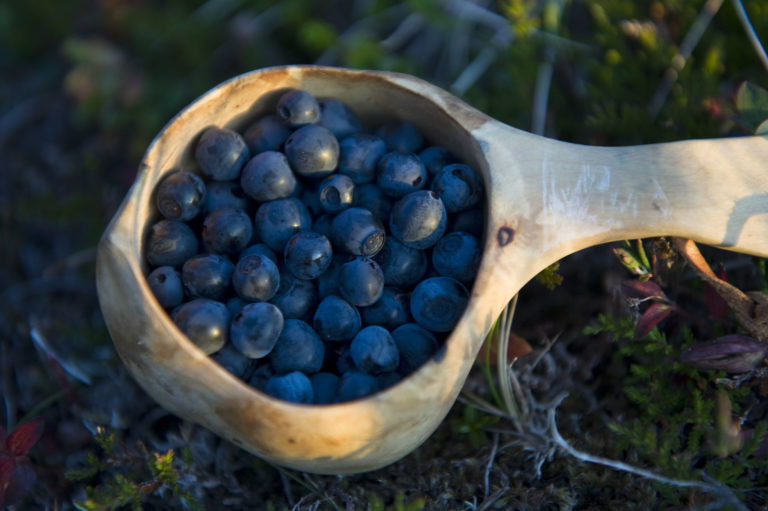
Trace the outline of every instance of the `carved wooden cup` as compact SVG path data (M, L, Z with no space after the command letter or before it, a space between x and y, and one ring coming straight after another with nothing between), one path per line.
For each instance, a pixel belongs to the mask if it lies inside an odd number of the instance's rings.
M136 180L100 242L97 266L98 293L103 313L119 355L140 385L168 411L202 425L254 454L281 465L315 473L351 473L367 471L392 463L415 449L435 430L454 402L491 324L511 297L540 270L559 259L584 247L611 241L663 235L672 235L768 257L768 139L756 137L692 141L643 146L606 148L569 144L533 135L497 122L442 90L416 78L399 74L307 66L268 68L238 76L205 93L168 123L148 147ZM247 385L216 364L181 333L155 299L145 280L147 269L143 256L146 230L158 217L153 202L153 190L164 175L173 170L196 170L192 149L198 135L210 125L242 130L257 117L273 110L278 97L289 88L303 88L316 96L342 98L367 124L397 118L415 123L433 144L443 145L484 175L486 193L486 224L483 259L467 309L438 356L398 384L363 400L324 406L298 405L276 400Z

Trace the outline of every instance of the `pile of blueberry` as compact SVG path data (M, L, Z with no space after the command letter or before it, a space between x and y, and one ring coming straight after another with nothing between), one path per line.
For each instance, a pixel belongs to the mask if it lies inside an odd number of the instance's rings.
M393 121L365 131L352 109L337 99L318 99L303 90L292 90L280 96L275 113L258 118L243 134L216 126L205 129L194 145L199 172L173 171L156 186L154 200L162 219L150 226L144 254L151 270L146 279L156 298L189 339L231 373L272 396L292 402L322 404L358 399L393 385L434 356L463 313L480 260L484 218L482 177L470 167L457 161L445 147L426 145L420 132L409 122Z

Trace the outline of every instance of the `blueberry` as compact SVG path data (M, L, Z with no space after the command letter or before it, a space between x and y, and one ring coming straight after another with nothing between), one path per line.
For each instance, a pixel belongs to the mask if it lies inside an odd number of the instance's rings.
M453 329L463 313L468 301L468 290L458 281L449 277L434 277L423 280L415 287L411 295L410 306L412 316L419 325L433 332L448 332Z
M252 374L255 368L254 360L245 356L236 349L231 343L227 343L223 348L211 356L212 359L233 375L243 380L248 380Z
M270 355L271 364L277 373L287 373L293 371L300 371L311 374L319 371L323 364L325 347L323 343L312 328L304 321L293 319L289 319L284 322L283 329Z
M459 163L446 166L437 174L432 182L431 187L442 199L448 212L453 213L468 209L478 204L483 194L483 184L480 175L467 165Z
M386 232L382 224L369 210L359 207L353 207L340 212L332 221L333 242L336 247L352 255L367 256L372 256L379 252L383 246L386 239Z
M290 126L295 127L318 122L321 116L320 106L315 98L308 92L301 90L292 90L282 95L278 101L277 106L277 115Z
M248 379L248 383L255 388L264 391L267 382L275 375L275 371L270 364L266 362L266 359L262 359L264 362L252 359L247 360L251 360L255 367Z
M313 325L314 329L322 340L335 342L340 341L349 341L356 335L361 328L361 317L356 307L337 295L327 295L319 304L315 312L313 320Z
M362 130L362 126L356 114L343 102L337 99L329 98L320 98L318 101L321 113L320 124L328 129L339 139L360 131Z
M315 217L314 216L312 230L317 233L323 234L329 239L333 239L332 222L335 215L328 213L324 213L320 215Z
M406 376L413 372L426 362L438 351L438 342L434 335L429 331L415 323L407 323L398 327L392 331L392 336L399 350L399 360L398 371L401 375Z
M391 197L398 198L425 187L427 179L427 171L421 160L414 153L389 152L379 162L377 168L377 184L385 194Z
M290 273L280 273L280 285L277 292L270 301L280 309L285 319L294 319L309 320L312 314L312 310L317 302L317 292L313 281L299 279L295 277Z
M429 175L436 175L444 166L457 162L456 158L445 148L440 146L429 146L420 152L418 155L427 169Z
M344 374L351 371L356 371L358 370L355 365L353 360L352 360L348 344L344 344L336 353L335 362L334 366L336 371L340 374Z
M236 265L232 277L232 284L237 294L243 299L253 301L267 301L273 297L277 291L280 283L280 275L277 267L268 257L258 254L250 254L240 259Z
M449 231L457 231L466 232L475 236L479 239L482 239L484 232L485 215L481 209L473 208L456 213L449 218Z
M436 193L426 190L420 190L409 194L399 200L393 207L390 217L390 230L393 236L405 245L412 248L421 249L429 248L437 242L444 233L447 225L447 214L442 201Z
M440 239L433 249L432 254L432 264L438 274L454 278L465 284L469 283L475 278L481 259L481 251L477 239L471 234L460 232L452 232Z
M183 284L187 294L193 297L207 298L220 301L225 299L230 289L234 266L230 260L218 254L201 254L189 258L184 264L181 272Z
M385 143L381 138L371 134L357 133L342 139L339 143L340 153L338 165L340 173L349 176L356 185L374 182L376 175L376 170L378 162L387 152Z
M376 325L381 326L389 330L391 330L410 320L409 305L409 297L399 289L393 287L385 286L380 299L372 305L360 309L363 324L367 326Z
M351 256L344 254L334 254L331 264L327 270L317 278L318 295L320 299L332 294L339 294L339 276L342 264L343 264L351 260Z
M152 225L147 241L146 258L151 266L166 266L179 267L189 258L196 254L198 250L198 240L191 228L185 222L168 220L162 220Z
M155 202L159 211L165 219L187 221L197 216L201 209L206 192L206 186L200 177L190 172L175 172L166 176L159 184L156 189Z
M195 158L203 174L216 181L226 181L238 178L241 170L250 157L249 151L241 135L234 131L224 128L211 127L205 130L197 143L195 150Z
M355 200L355 187L353 181L348 176L341 174L333 174L323 180L318 187L318 196L321 207L324 211L331 213L336 213L352 206Z
M172 319L182 332L199 348L205 353L209 355L218 351L226 344L228 337L229 312L224 304L210 299L198 298L183 304L174 310L172 314Z
M234 317L244 306L251 302L244 300L238 296L233 296L228 299L226 303L226 307L230 313L230 316Z
M357 368L364 372L375 375L395 370L399 362L399 352L392 336L385 328L378 326L369 326L360 330L350 344L350 354Z
M256 155L248 161L241 173L240 182L245 193L256 201L261 202L292 196L298 184L284 154L276 151L265 151Z
M379 127L376 133L379 137L383 139L389 151L412 152L416 152L420 150L423 144L423 137L414 125L406 121L390 121Z
M265 302L258 302L245 305L232 319L230 327L230 339L234 347L242 354L252 359L263 358L271 352L283 328L284 320L282 313L275 305Z
M349 262L342 264L339 275L339 289L342 296L348 301L354 305L362 307L371 305L377 301L383 293L384 281L383 273L377 263L371 259L366 257L356 257Z
M309 211L299 199L291 197L291 198L278 199L261 204L257 210L254 220L254 225L257 236L274 251L281 254L288 239L297 232L310 230L312 221Z
M313 375L310 379L312 385L314 396L314 404L328 404L333 402L336 392L336 388L340 378L335 374L327 372L321 372Z
M308 280L316 278L328 268L332 260L332 250L331 243L325 235L309 231L295 233L286 243L284 250L284 260L286 268L297 278Z
M378 384L376 378L368 374L356 371L345 372L338 383L336 399L335 402L340 403L360 399L375 393L379 390Z
M239 255L238 260L248 255L253 254L259 254L264 256L270 259L276 266L279 263L278 258L274 251L266 245L262 243L257 243L247 247L241 251Z
M180 273L170 266L162 266L153 270L147 277L147 281L152 292L162 307L169 309L177 306L183 301L184 295L184 291Z
M380 222L385 223L388 221L393 204L391 198L387 197L379 187L373 183L368 183L356 187L356 193L355 206L363 207L369 210Z
M312 384L308 377L303 373L299 371L295 371L281 376L274 376L268 379L264 388L264 392L272 396L283 400L301 404L312 404L314 400L314 396Z
M372 258L380 265L384 276L385 284L406 289L412 287L421 280L427 269L428 263L426 251L408 247L390 235L386 241L381 251Z
M266 151L276 151L280 149L283 144L291 134L291 130L288 126L282 119L275 115L270 114L262 117L255 121L243 134L243 138L251 154L254 155Z
M310 178L322 178L332 173L337 166L339 151L338 141L328 129L322 126L310 124L298 129L286 140L284 150L292 169L299 175Z
M247 212L251 210L250 202L245 195L238 181L209 181L206 187L206 193L203 204L202 210L206 215L218 209L228 207L242 210Z
M224 254L236 254L245 248L251 240L253 233L252 223L248 215L242 210L226 207L214 211L204 218L201 235L206 249L210 252Z

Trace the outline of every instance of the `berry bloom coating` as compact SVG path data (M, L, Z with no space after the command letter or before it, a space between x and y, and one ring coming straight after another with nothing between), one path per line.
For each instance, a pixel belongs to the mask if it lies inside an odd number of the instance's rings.
M433 249L432 254L432 264L438 274L454 278L465 284L469 283L474 280L480 263L481 251L477 239L471 234L460 232L452 232L440 239Z
M224 128L211 127L204 131L195 148L195 158L203 174L216 181L224 181L237 179L242 168L250 157L250 153L241 135L234 131Z
M417 128L412 124L406 121L392 121L386 123L379 128L376 133L379 137L383 139L389 151L410 152L417 152L423 147L423 137Z
M283 120L275 115L266 115L253 123L244 133L243 138L251 154L256 155L265 151L276 151L280 149L283 144L291 134L291 130Z
M334 174L324 179L320 184L318 188L318 196L320 205L323 210L330 213L335 213L348 208L354 203L355 195L355 186L351 178L342 174Z
M243 250L251 240L253 232L252 222L247 214L242 210L227 207L215 210L205 218L202 228L202 237L205 248L210 252L224 254L236 254Z
M361 308L360 313L362 318L363 324L367 326L374 325L382 326L389 331L410 320L409 305L409 296L398 289L393 287L385 286L380 299L370 306Z
M254 220L254 225L257 236L268 246L276 252L282 254L286 241L297 232L310 230L312 221L310 214L306 207L299 199L291 197L271 201L261 204L257 210Z
M399 352L392 336L385 328L378 326L369 326L360 330L350 344L350 354L354 363L361 371L375 375L395 370L399 362Z
M420 152L418 155L427 169L428 173L433 176L442 170L444 166L457 162L455 158L446 148L438 146L429 146Z
M257 202L263 202L291 196L297 187L297 182L284 154L276 151L266 151L258 154L249 160L243 169L240 180L243 191Z
M384 278L383 273L377 263L371 259L366 257L357 257L346 263L342 264L339 275L339 289L343 298L352 304L361 307L369 306L376 302L381 296L383 292L384 282Z
M447 214L442 201L438 195L432 191L420 190L407 195L394 204L390 217L390 230L393 236L409 248L424 249L429 248L437 242L444 233L447 225Z
M230 339L235 348L246 357L256 359L264 357L271 352L283 328L284 320L281 312L275 305L265 302L258 302L245 305L233 318L230 327Z
M278 115L290 126L294 127L319 122L321 115L320 108L315 98L308 92L301 90L292 90L282 95L278 101L277 108Z
M362 126L358 117L344 102L333 98L321 98L317 100L320 107L321 115L319 124L327 128L339 140L352 134L362 131Z
M283 329L270 355L270 359L272 366L277 373L287 373L293 371L301 371L307 374L312 374L319 371L323 364L325 348L323 343L312 328L306 323L300 320L290 319L284 322Z
M227 258L217 254L201 254L189 258L184 264L181 272L183 285L188 295L194 297L207 298L220 301L225 300L230 289L231 282L234 266Z
M184 222L168 220L162 220L152 225L147 242L146 257L151 266L166 266L179 267L189 258L196 254L198 250L198 240L191 228Z
M184 296L184 291L180 273L170 266L162 266L153 270L147 277L148 284L154 295L163 308L170 309L182 303Z
M460 282L449 277L432 277L424 280L416 286L411 295L410 308L412 316L419 325L433 332L450 332L459 320L468 302L468 291Z
M284 262L287 269L297 278L307 280L314 279L326 271L332 260L332 250L331 243L325 235L309 231L295 233L286 243L284 251Z
M454 213L468 209L478 204L483 194L483 185L481 177L470 167L464 164L459 163L446 166L434 177L431 187L444 202L446 210L450 213Z
M386 240L384 246L380 252L374 256L374 260L379 264L384 274L385 284L406 289L411 287L420 281L426 272L428 264L427 256L425 251L408 247L390 236Z
M183 304L173 311L172 319L182 332L199 348L208 355L215 353L225 345L228 339L229 313L226 306L218 301L202 298L198 298Z
M280 273L280 284L277 292L270 301L278 307L282 313L285 319L300 319L306 321L310 319L314 308L317 303L317 292L313 281L300 279L288 272Z
M339 342L349 341L358 333L361 328L361 317L356 307L337 295L327 295L318 305L313 318L313 327L323 341Z
M334 218L331 225L334 244L340 249L352 255L365 256L373 256L381 250L386 240L386 233L382 224L369 210L359 207L353 207L343 211Z
M236 292L241 298L251 301L267 301L275 295L279 287L280 279L278 268L269 258L259 254L250 254L240 259L234 269L232 276L232 283Z
M349 176L356 185L374 182L376 175L376 170L378 162L387 152L385 143L381 138L374 135L357 133L341 140L339 144L340 150L340 155L338 164L340 173Z
M330 174L336 169L339 155L339 145L337 139L326 127L310 124L297 129L286 141L284 150L292 169L299 175L310 178L321 178Z
M200 177L190 172L174 172L165 177L156 188L155 202L159 212L167 219L174 220L188 221L195 217L200 212L206 192L206 186Z
M405 376L411 373L420 367L431 357L438 351L438 343L434 335L429 331L414 323L407 323L398 327L392 331L392 336L398 348L399 354L399 360L398 371L401 375Z
M211 356L211 358L229 372L240 379L247 380L249 379L255 368L254 360L245 356L241 353L229 342L220 350Z
M427 180L427 171L421 160L414 153L389 152L378 162L377 179L377 184L386 195L395 198L401 197L424 187Z
M343 374L338 383L337 390L336 402L345 402L363 398L369 395L373 394L379 390L377 379L369 374L356 371L351 371Z
M337 375L327 372L321 372L313 375L310 379L312 385L314 396L314 404L328 404L334 401L337 386L340 379Z
M301 404L312 404L314 400L314 396L312 384L307 376L299 371L295 371L281 376L274 376L268 379L264 388L264 392L272 396L283 400Z
M238 181L209 181L206 187L206 194L204 198L202 209L203 213L207 215L215 210L227 207L242 210L247 212L251 210L251 203L247 198Z

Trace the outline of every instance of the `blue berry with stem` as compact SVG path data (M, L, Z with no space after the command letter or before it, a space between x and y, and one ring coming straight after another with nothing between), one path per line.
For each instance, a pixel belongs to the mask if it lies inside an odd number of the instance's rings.
M427 190L420 190L406 195L395 203L392 210L389 223L391 234L406 246L418 249L425 249L434 245L444 234L447 224L447 212L440 197L435 192Z
M234 347L241 353L247 357L254 359L262 358L268 355L274 347L283 328L284 322L283 316L279 309L271 303L265 302L248 303L232 318L229 337Z
M351 178L342 174L332 174L323 180L318 187L318 197L321 208L326 212L331 213L337 213L352 206L355 201L355 186Z
M195 148L195 158L203 174L213 180L218 181L224 181L237 179L242 168L250 157L250 153L245 142L240 134L232 130L225 128L212 127L205 130L198 141Z
M277 115L290 126L295 127L318 122L321 116L320 106L314 96L308 92L303 90L292 90L283 94L279 99L277 105Z
M181 305L172 312L172 319L182 332L199 348L208 355L215 353L225 345L228 339L229 324L230 318L228 309L223 303L205 298L197 298Z
M188 221L197 216L202 207L206 193L206 187L202 179L195 174L190 172L179 171L166 175L157 187L155 194L155 203L162 216L170 220Z
M286 243L283 254L285 266L295 277L306 280L314 279L323 273L331 263L333 253L331 243L325 235L310 231L295 233Z
M294 174L284 154L276 151L266 151L258 154L249 160L243 169L240 178L240 183L244 192L258 203L291 196L296 190L297 182Z
M302 127L293 132L285 142L284 151L292 169L301 176L316 179L322 178L330 174L336 169L339 155L339 145L337 140L327 128L319 125L310 124Z
M264 387L264 392L271 396L282 400L300 404L312 404L314 401L314 396L312 384L308 377L303 373L298 370L293 372L279 376L274 376L268 379Z
M293 371L301 371L307 374L313 374L320 370L324 361L325 349L324 345L314 330L304 321L293 319L289 319L284 322L283 329L276 343L269 356L272 366L279 375Z
M331 224L334 245L339 249L353 255L364 256L373 256L381 250L386 240L386 232L381 222L366 208L353 207L345 210L336 215Z
M256 301L268 301L276 294L280 283L280 277L278 268L268 257L258 254L250 254L240 259L235 266L232 276L232 283L235 291L243 300Z
M412 316L419 325L433 332L450 332L459 320L465 309L469 298L469 293L462 283L452 278L443 276L425 279L416 286L411 294L410 307Z
M180 273L171 266L161 266L153 270L147 277L148 284L155 297L163 308L170 309L182 303L184 296L184 290Z
M253 227L250 217L243 210L226 207L214 211L207 215L203 222L201 235L205 248L210 252L222 254L236 254L243 250L250 242L253 234Z
M225 300L230 290L234 266L228 258L217 254L200 254L190 258L183 264L181 273L183 285L188 295L194 297L207 298L219 301Z
M398 198L423 188L427 181L427 171L419 157L412 153L389 152L379 162L377 168L377 184L386 195L394 198Z
M483 183L480 175L467 165L459 163L446 166L434 177L431 187L442 199L448 213L454 213L474 207L479 203L483 193Z
M151 226L147 241L146 254L147 260L151 266L166 266L179 267L188 259L198 252L198 240L191 228L185 222L169 220L161 220Z
M355 257L354 259L341 265L339 276L339 289L342 297L355 306L363 307L371 305L377 301L383 293L384 281L383 273L377 263L371 259L366 257Z

